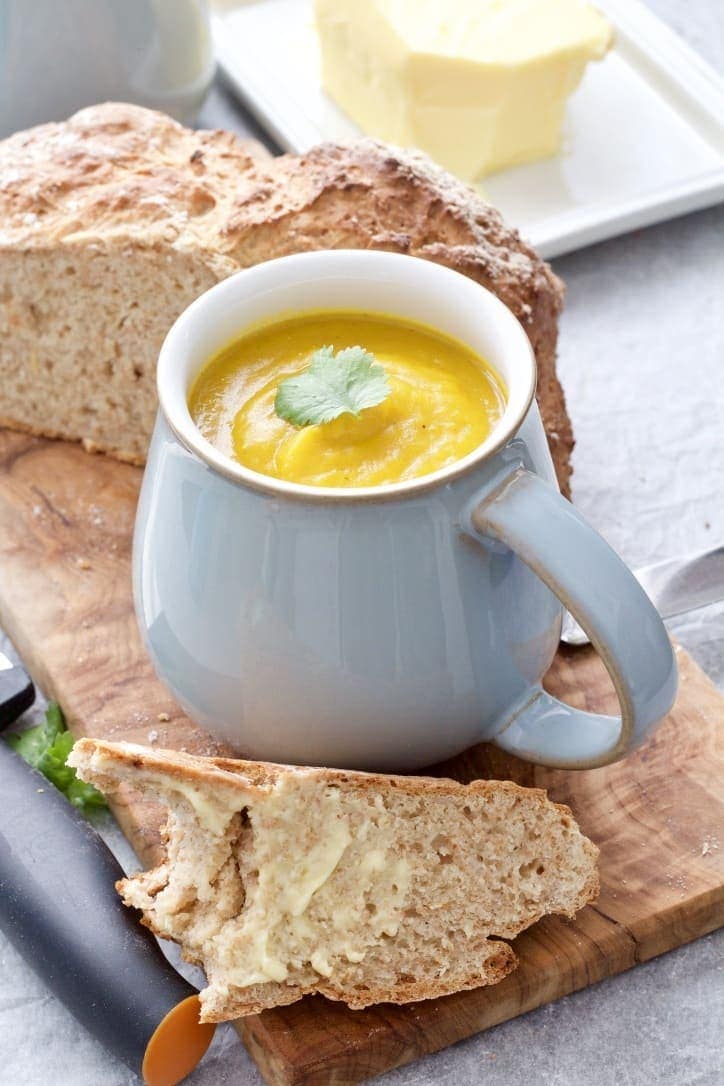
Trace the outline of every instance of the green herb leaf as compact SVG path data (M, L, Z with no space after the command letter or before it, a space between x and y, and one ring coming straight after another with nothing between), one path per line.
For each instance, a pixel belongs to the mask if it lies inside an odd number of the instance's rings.
M376 362L372 354L359 346L342 349L335 356L333 346L327 346L315 352L308 369L297 377L287 379L280 384L275 401L275 411L278 416L296 426L320 425L329 422L347 412L358 418L363 409L378 405L391 393L387 375L382 365Z
M74 742L72 735L67 729L61 709L57 703L51 703L47 709L44 723L29 729L18 735L8 736L7 740L10 746L29 764L40 771L54 786L60 790L73 805L84 811L106 806L103 796L95 787L78 779L75 770L66 763Z

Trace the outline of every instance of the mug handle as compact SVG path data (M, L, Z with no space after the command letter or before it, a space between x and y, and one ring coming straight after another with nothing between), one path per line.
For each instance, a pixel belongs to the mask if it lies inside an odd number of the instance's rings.
M588 768L610 764L638 746L674 703L678 680L673 650L661 618L633 575L613 550L556 489L520 465L495 489L471 501L463 528L478 541L495 540L510 548L553 592L583 628L605 664L618 696L622 716L614 717L574 709L544 691L540 684L529 688L510 713L499 722L499 731L492 739L499 747L528 761L561 768Z

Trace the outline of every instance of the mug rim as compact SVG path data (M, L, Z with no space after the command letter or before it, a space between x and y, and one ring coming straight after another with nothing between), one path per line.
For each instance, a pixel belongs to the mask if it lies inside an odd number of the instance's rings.
M453 269L418 257L381 250L313 250L278 257L241 270L215 284L196 299L179 315L164 339L159 356L156 379L160 413L181 445L210 469L233 483L273 496L323 503L349 503L392 500L409 497L443 486L473 469L503 448L517 432L528 413L536 392L537 370L534 352L527 334L514 314L492 291ZM384 264L400 275L417 276L429 284L450 287L461 294L467 293L472 304L485 294L487 312L479 319L489 322L491 311L501 324L506 324L511 340L517 339L521 358L527 365L523 390L517 390L517 404L511 405L512 396L509 382L505 411L485 440L467 455L436 471L409 480L361 487L330 487L296 483L254 471L221 452L200 431L189 412L186 368L178 363L179 356L189 355L189 329L208 320L208 308L273 288L274 280L287 274L301 287L321 271L327 279L331 273L370 272ZM260 323L271 324L290 315L288 307ZM195 362L192 370L194 379L213 354ZM394 304L386 316L412 319L396 313ZM253 325L251 321L238 329L239 337ZM347 308L330 305L330 311ZM428 324L443 335L451 335Z

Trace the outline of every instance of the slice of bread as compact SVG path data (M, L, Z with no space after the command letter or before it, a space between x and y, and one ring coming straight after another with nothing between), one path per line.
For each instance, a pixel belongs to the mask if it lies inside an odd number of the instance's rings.
M323 144L302 155L268 156L259 145L225 132L190 131L162 114L131 105L113 103L86 108L65 122L43 125L0 141L0 424L72 440L141 464L144 459L156 411L155 370L160 344L173 321L201 292L242 268L288 253L331 248L373 248L407 253L447 265L489 288L505 302L526 328L538 362L538 400L561 487L566 492L573 439L555 366L557 323L563 296L562 284L538 256L481 197L423 157L365 139L348 145Z
M160 936L180 942L186 959L203 965L209 982L201 997L203 1021L218 1021L250 1014L318 992L358 1009L377 1002L409 1002L497 982L514 968L518 960L507 942L548 912L571 916L598 893L597 848L581 834L568 808L550 802L543 791L496 781L476 781L468 785L445 779L392 776L204 758L82 738L68 759L81 777L111 795L128 785L168 805L167 858L159 867L121 881L117 886L126 904L141 909L145 923Z

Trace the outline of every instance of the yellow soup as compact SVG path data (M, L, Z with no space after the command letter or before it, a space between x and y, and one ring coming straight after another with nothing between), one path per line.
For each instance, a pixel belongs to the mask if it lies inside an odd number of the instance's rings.
M219 450L254 471L288 481L315 486L358 487L398 482L427 475L466 456L487 438L505 409L505 393L502 381L489 365L463 344L420 325L384 315L335 311L306 314L253 330L228 346L206 365L194 383L189 399L190 413L203 435ZM358 417L348 413L322 425L296 427L275 414L275 398L281 381L304 373L315 351L330 344L336 351L361 344L387 372L390 393L383 402L362 411Z

